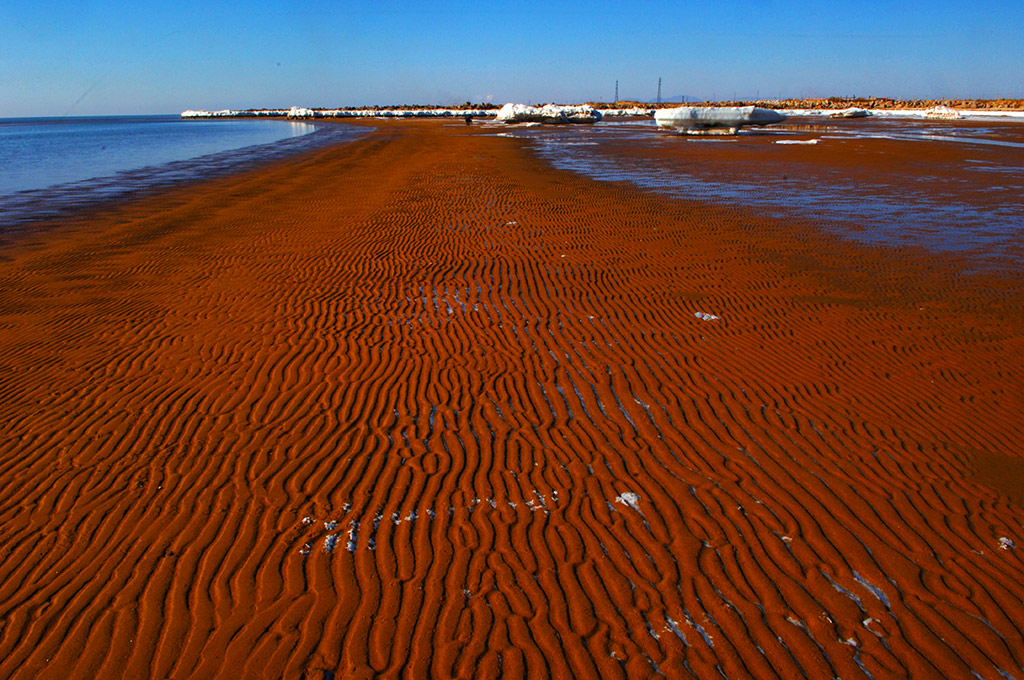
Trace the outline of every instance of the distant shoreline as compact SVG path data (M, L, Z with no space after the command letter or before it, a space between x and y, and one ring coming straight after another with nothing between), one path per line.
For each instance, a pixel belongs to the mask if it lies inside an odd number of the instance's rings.
M824 115L850 108L864 109L873 114L916 117L925 115L930 110L946 108L954 110L965 117L1016 116L1024 115L1024 99L998 99L900 100L884 98L846 98L833 97L822 99L782 99L664 102L657 103L633 101L601 102L586 102L587 105L610 117L653 116L654 110L681 106L712 107L730 107L753 106L781 111L791 115ZM406 105L359 107L306 107L205 110L186 110L180 114L183 119L231 118L300 118L304 119L363 118L494 118L500 107L491 103L475 104L467 102L457 106Z

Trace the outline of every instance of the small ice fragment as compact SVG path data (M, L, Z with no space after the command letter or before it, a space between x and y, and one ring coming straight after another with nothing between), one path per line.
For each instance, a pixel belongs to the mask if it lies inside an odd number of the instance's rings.
M337 524L337 522L333 521L327 521L329 522L324 522L324 528L328 531L330 531L336 528Z
M999 548L1002 550L1010 550L1016 548L1015 544L1013 540L1009 538L1004 536L999 538Z
M689 644L684 634L678 626L678 624L671 617L666 617L666 621L671 631L685 644Z
M696 318L706 321L712 321L720 319L720 317L715 315L703 312L696 312L695 315Z
M304 525L308 525L312 524L315 520L311 517L307 516L302 519L302 524Z
M812 139L808 140L778 140L774 141L775 144L792 145L815 145L819 143L819 139Z
M328 554L332 553L335 548L337 541L337 535L332 534L325 537L324 546L324 551Z
M781 540L785 542L792 542L793 539L791 537L787 536L781 536Z
M309 554L311 551L311 546L309 543L305 543L299 552L304 555Z
M640 497L636 493L627 491L622 493L621 495L615 498L615 502L630 506L634 511L640 512L639 505Z

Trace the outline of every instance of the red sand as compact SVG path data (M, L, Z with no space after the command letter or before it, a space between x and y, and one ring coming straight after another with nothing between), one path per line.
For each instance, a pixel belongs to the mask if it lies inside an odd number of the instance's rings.
M179 190L46 231L5 248L0 283L0 676L14 678L252 678L741 677L1021 677L1024 661L1023 320L1019 282L1004 275L953 276L954 260L915 252L867 249L745 211L670 200L548 169L514 141L443 123L374 123L379 129L363 140L259 171Z

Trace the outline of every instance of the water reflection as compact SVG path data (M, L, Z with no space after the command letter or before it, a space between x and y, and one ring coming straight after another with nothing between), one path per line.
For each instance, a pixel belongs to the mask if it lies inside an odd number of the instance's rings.
M650 190L682 198L756 207L768 215L782 218L792 216L813 220L825 228L863 242L892 245L915 245L1020 263L1020 244L1024 226L1024 158L1005 149L1024 147L1024 125L969 126L888 120L856 125L820 124L817 133L807 130L764 131L725 138L685 138L654 130L652 123L610 123L570 129L521 129L513 133L530 141L540 155L556 166L605 181L625 181ZM892 140L912 140L922 145L909 148L891 146ZM818 140L818 144L778 145L772 142Z

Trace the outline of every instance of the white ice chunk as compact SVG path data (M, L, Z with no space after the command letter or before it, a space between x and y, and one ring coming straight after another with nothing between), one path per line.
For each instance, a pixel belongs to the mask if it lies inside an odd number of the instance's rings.
M931 108L925 111L925 117L933 119L955 120L962 118L957 110L947 106L940 105Z
M719 320L720 317L712 314L701 312L696 312L695 315L696 318L706 321L712 321Z
M786 116L776 111L752 106L744 107L680 107L669 109L660 109L655 114L655 121L659 127L685 131L693 130L700 131L715 129L726 129L734 132L743 126L750 125L765 125L784 121Z
M541 107L537 107L521 104L507 103L498 112L495 118L496 122L509 123L592 123L601 120L602 116L601 112L588 105L572 106L561 106L553 104L547 104Z

